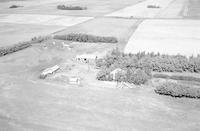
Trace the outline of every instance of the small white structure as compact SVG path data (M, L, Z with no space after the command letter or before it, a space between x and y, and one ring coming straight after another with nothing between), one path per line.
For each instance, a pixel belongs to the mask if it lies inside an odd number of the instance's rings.
M66 43L62 42L62 46L65 47L69 47L71 45L67 44L64 44Z
M57 65L54 66L46 69L40 74L40 78L45 79L48 75L52 74L61 68Z
M76 60L79 61L87 63L95 60L98 58L96 55L92 54L81 54L83 55L78 55L76 56Z
M87 63L89 62L93 62L98 59L101 58L103 58L104 54L102 53L94 52L96 53L86 54L78 55L76 56L76 60L79 61Z
M66 44L63 42L61 43L63 47L65 47L69 50L71 50L72 49L69 44Z
M80 85L80 79L81 81L80 77L78 77L72 76L74 77L69 77L69 84L78 85Z
M126 72L125 71L119 68L117 68L111 72L110 73L111 77L112 75L113 80L116 80L116 74L121 72L122 73Z

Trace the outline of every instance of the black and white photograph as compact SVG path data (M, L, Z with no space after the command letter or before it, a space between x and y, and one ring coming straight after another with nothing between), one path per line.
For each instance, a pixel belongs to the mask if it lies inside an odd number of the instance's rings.
M200 0L0 0L0 131L200 131Z

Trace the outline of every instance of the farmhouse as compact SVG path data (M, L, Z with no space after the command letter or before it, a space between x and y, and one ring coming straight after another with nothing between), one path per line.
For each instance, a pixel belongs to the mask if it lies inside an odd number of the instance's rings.
M61 68L57 65L54 66L46 69L40 74L40 78L45 79L48 75L52 74Z

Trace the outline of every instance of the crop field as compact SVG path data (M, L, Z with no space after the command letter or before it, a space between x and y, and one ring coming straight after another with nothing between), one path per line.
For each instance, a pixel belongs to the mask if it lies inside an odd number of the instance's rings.
M25 14L40 14L57 15L76 16L101 16L105 14L110 13L114 11L125 7L130 5L131 4L133 5L143 1L145 0L125 0L127 1L121 0L116 1L114 0L86 0L82 1L78 0L41 0L43 1L39 0L32 1L34 0L30 0L28 1L15 1L4 3L0 3L0 6L3 8L0 8L0 13L14 13ZM87 7L87 10L81 11L73 11L59 10L57 9L57 5L67 5L82 6ZM13 4L25 6L23 8L9 9L8 7Z
M199 53L200 49L200 45L198 44L200 41L200 28L196 28L200 26L200 22L197 20L147 20L140 24L140 25L136 31L130 39L124 51L127 53L132 52L130 53L135 53L139 51L154 52L159 52L161 53L174 55L178 54L182 54L187 56L196 55Z
M76 17L68 16L70 17L65 16L45 15L36 15L22 14L24 15L14 14L6 15L2 14L0 17L0 47L15 44L19 42L26 41L30 40L32 37L44 35L48 35L50 34L66 28L67 27L75 25L91 19L93 18L91 17Z
M165 8L169 6L169 4L174 0L155 0L157 1L151 0L147 0L145 1L135 5L130 6L115 12L107 15L107 16L124 17L143 18L153 18L159 15L159 13L163 11ZM157 9L151 8L147 8L148 5L157 5L161 6Z
M124 48L129 38L135 30L139 24L140 24L141 20L120 19L108 18L97 18L86 22L82 24L77 25L72 27L67 28L66 30L63 30L60 32L55 33L59 35L71 33L73 32L76 33L83 33L95 35L100 36L113 36L117 38L118 38L119 42L116 46L119 46L121 50L122 49Z
M199 13L200 9L199 6L200 8L200 1L196 0L190 0L189 3L188 7L187 5L188 10L187 8L188 12L186 16L187 17L192 18L196 19L194 18L199 18L200 16L200 11Z
M200 50L200 16L199 12L200 8L200 4L199 0L0 0L0 47L10 46L19 42L27 41L34 37L41 36L45 36L66 35L70 33L82 33L102 37L115 37L119 43L97 43L75 42L59 40L53 38L34 44L28 48L0 57L0 131L61 131L141 131L145 131L149 130L156 131L196 131L200 130L200 103L199 99L177 98L159 95L154 92L155 88L152 81L144 85L138 86L132 86L132 88L119 88L117 82L100 81L95 78L99 70L94 63L77 61L77 55L88 54L100 54L105 56L107 53L116 48L125 53L150 52L170 54L181 54L186 56L199 54ZM56 65L60 67L58 71L52 74L45 79L40 79L39 77L42 71ZM76 6L87 7L87 10L58 10L57 5ZM69 84L69 79L58 77L63 75L71 78L80 77L80 85ZM200 76L198 73L178 73L178 75L191 76ZM8 8L13 5L18 5L23 7L15 8ZM174 74L170 72L165 74Z
M19 14L10 14L12 15L4 16L0 19L0 23L9 23L24 24L28 24L45 25L49 25L66 26L72 26L81 23L90 19L92 19L92 17L79 17L65 16L49 15L41 15Z

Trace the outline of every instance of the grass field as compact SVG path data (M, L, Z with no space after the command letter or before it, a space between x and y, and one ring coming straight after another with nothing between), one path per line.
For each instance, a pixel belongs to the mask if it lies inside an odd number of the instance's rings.
M84 22L93 18L89 17L74 17L68 16L70 17L65 16L49 15L31 15L25 14L21 15L17 14L6 15L2 14L0 17L0 47L15 44L22 41L27 41L36 36L48 35L50 34L66 28L66 27L73 26L80 23Z
M86 21L92 19L92 17L78 17L66 16L52 15L48 15L24 14L10 14L12 15L7 15L0 18L0 22L3 23L8 23L25 24L31 24L42 25L65 26L72 26Z
M185 15L186 18L191 18L195 19L200 18L200 1L198 0L189 0L189 1L186 7L185 7L187 11L187 13Z
M123 9L117 11L107 15L108 16L121 17L125 17L142 18L154 18L168 6L173 0L155 0L157 1L153 0L147 0L145 1L135 5L132 5ZM158 5L161 7L157 9L151 8L147 8L148 5Z
M150 129L157 131L162 130L166 128L171 130L175 129L184 131L189 130L197 130L199 129L198 125L200 113L198 109L199 105L199 100L187 99L175 99L154 94L151 87L138 88L132 89L119 89L109 86L109 88L101 88L109 85L100 83L93 78L94 74L93 70L90 71L82 70L87 76L85 79L91 83L85 84L88 86L79 87L67 85L61 85L51 82L38 80L37 76L41 70L56 63L57 64L64 60L66 55L70 59L70 55L64 51L60 51L55 48L44 51L37 47L31 47L31 48L18 52L14 55L9 55L0 59L0 67L5 69L3 72L1 69L0 86L0 99L0 121L1 129L18 130L24 130L28 129L39 130L99 130L138 130L143 131ZM32 59L36 60L33 63ZM87 65L84 66L87 70ZM61 55L64 58L60 58Z
M22 14L20 13L33 14L39 14L58 15L77 16L101 16L105 14L110 13L116 10L123 8L127 6L136 4L145 0L125 0L127 1L121 0L117 0L119 1L113 0L82 0L84 1L76 0L41 0L29 0L31 1L20 2L0 3L0 7L3 7L0 9L0 13L17 13ZM64 5L82 6L87 7L87 10L81 11L73 11L59 10L57 9L57 5ZM23 8L13 9L8 9L9 6L13 4L21 5L25 6Z
M28 0L20 1L4 0L0 2L0 47L14 44L18 42L28 40L35 36L45 35L49 34L52 35L74 33L83 33L100 36L109 36L118 37L119 43L115 44L101 43L81 43L50 39L44 42L34 45L29 48L1 57L0 58L0 130L5 131L25 131L29 130L38 131L50 131L59 130L80 131L84 130L89 131L145 131L149 130L156 131L196 131L200 130L199 124L200 118L200 102L196 99L189 99L185 98L179 99L158 95L154 93L154 87L151 85L144 85L130 89L117 88L115 82L102 82L96 80L96 73L99 71L93 65L77 62L75 58L77 54L96 53L96 52L104 54L116 47L125 52L152 51L164 53L169 53L197 54L200 50L199 42L200 38L199 21L193 19L199 19L199 0ZM81 86L71 85L65 82L53 78L61 74L72 76L81 76ZM45 69L58 64L61 68L58 72L48 79L42 80L38 78L41 72ZM63 11L56 8L59 4L87 7L87 10L79 11ZM148 9L147 4L158 4L162 7L159 9ZM21 5L25 7L13 9L7 8L12 5ZM194 76L194 74L189 74L185 73L186 76ZM63 43L71 47L70 51ZM132 18L123 18L132 16Z
M16 43L24 41L28 41L32 38L36 36L47 35L51 33L51 32L55 32L65 28L66 27L60 26L52 26L34 25L20 24L16 24L0 23L0 47L5 46L16 44Z

